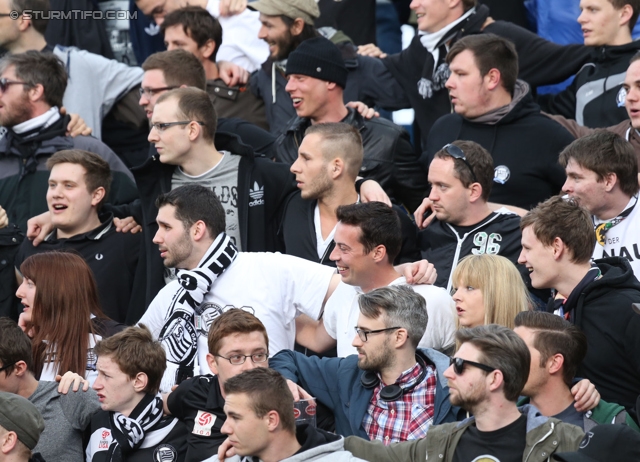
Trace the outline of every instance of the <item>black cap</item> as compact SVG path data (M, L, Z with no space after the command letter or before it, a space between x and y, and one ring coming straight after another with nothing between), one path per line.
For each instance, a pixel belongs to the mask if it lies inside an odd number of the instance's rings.
M297 74L304 75L326 81L335 83L344 89L346 86L348 71L345 65L340 50L329 40L323 37L314 37L304 41L289 55L286 65L286 75Z

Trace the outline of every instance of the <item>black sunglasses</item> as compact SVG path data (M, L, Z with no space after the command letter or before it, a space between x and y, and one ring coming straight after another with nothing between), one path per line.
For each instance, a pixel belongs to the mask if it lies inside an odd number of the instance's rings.
M28 85L28 83L20 81L14 81L10 80L5 77L1 78L0 79L0 93L5 93L10 85L19 84L24 85Z
M443 148L451 157L462 160L468 168L472 174L474 182L478 182L477 178L473 169L471 165L468 161L462 149L455 145L451 144L446 144Z
M17 362L15 362L4 366L0 368L0 372L2 372L14 366Z
M450 359L450 365L453 366L453 369L456 375L462 375L464 372L464 368L465 364L473 366L483 370L487 372L493 372L496 368L483 364L467 360L460 358L455 357Z

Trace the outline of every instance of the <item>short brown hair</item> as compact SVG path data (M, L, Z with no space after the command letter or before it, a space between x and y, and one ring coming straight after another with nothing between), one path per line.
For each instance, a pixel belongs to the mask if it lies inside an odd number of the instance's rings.
M187 6L168 13L165 17L160 29L163 35L168 27L182 26L185 34L193 40L194 40L199 48L203 46L210 40L215 41L215 49L208 59L214 62L219 48L222 43L222 28L218 20L211 15L206 9L198 6Z
M551 313L536 311L526 311L518 314L515 319L515 327L525 327L534 331L534 348L540 352L540 367L544 367L551 356L560 354L564 357L563 370L563 379L566 385L570 387L581 363L586 355L588 346L586 336L580 329L561 317Z
M97 154L82 150L76 149L58 151L47 160L46 166L50 171L56 165L63 163L77 164L81 166L85 169L85 180L88 192L92 193L100 187L104 188L105 194L103 198L97 206L98 211L107 199L110 189L112 179L111 170L109 164Z
M181 117L185 120L197 121L202 127L203 138L213 144L217 126L217 114L211 100L206 92L197 88L186 87L188 88L178 88L162 94L158 99L156 105L175 97L178 103L178 112L177 116Z
M640 0L608 0L613 6L616 10L620 10L627 4L632 7L632 15L628 23L629 30L633 31L637 21L640 10Z
M474 173L478 183L482 186L482 200L488 201L492 187L494 176L494 166L491 154L484 148L476 142L470 141L456 140L451 143L462 150L468 162L473 170L473 173L463 160L452 157L444 148L434 154L434 158L446 159L451 158L454 163L454 176L459 179L466 189L474 182Z
M42 35L45 35L49 19L50 4L50 0L11 0L11 10L15 11L22 14L25 10L38 11L39 14L31 14L31 24L36 31Z
M560 153L559 162L565 169L571 158L581 167L593 171L597 176L600 182L604 180L606 175L612 173L616 174L619 186L624 193L629 196L636 195L639 189L638 182L638 161L634 150L631 144L616 134L606 130L598 130L593 133L575 140Z
M258 418L264 417L268 412L275 410L279 415L283 430L295 435L294 400L285 378L279 373L272 369L261 367L245 371L227 380L224 385L225 395L240 394L246 394L252 401L251 408Z
M25 91L30 87L32 88L39 84L43 86L43 96L46 103L52 107L62 107L63 98L67 85L68 76L65 68L63 64L57 56L50 52L42 52L34 50L30 50L25 52L5 55L0 61L0 72L4 72L9 67L13 66L15 70L15 74L19 81L25 82Z
M482 363L501 371L504 378L504 391L505 399L516 402L527 381L530 367L530 352L524 341L511 329L493 324L470 328L463 328L457 331L456 338L458 344L469 343L481 351L478 362Z
M520 226L521 230L531 226L536 238L545 246L551 246L555 238L559 237L567 248L571 251L570 261L577 264L590 262L596 242L596 238L592 220L588 211L580 206L575 200L570 198L566 200L559 196L555 196L540 204L526 214L521 220Z
M493 34L486 33L466 36L454 43L446 57L447 64L450 64L455 57L463 51L468 50L473 54L476 65L482 77L486 76L491 69L497 69L500 73L501 85L513 96L518 73L518 56L514 45L511 41Z
M339 221L344 224L360 228L359 242L363 245L365 254L369 253L380 244L385 247L389 263L393 263L395 259L400 252L402 244L401 226L399 218L395 210L383 203L375 202L360 203L338 206L336 214Z
M182 49L158 52L151 55L143 62L142 67L143 71L158 70L162 71L165 81L168 86L179 87L183 85L188 86L195 87L202 90L206 90L206 77L203 65L196 56Z
M24 361L29 371L34 372L31 341L24 331L20 328L16 322L9 318L4 317L0 317L0 355L1 367L7 367L4 371L6 377L12 373L15 368L15 364L19 361Z
M211 324L208 335L208 348L210 354L215 355L219 353L221 344L224 338L236 333L246 334L254 332L260 332L264 337L265 343L268 349L269 342L268 335L265 327L261 321L255 316L247 311L237 308L233 308L224 312Z
M362 138L359 131L348 123L326 123L314 124L308 127L305 132L305 136L312 134L318 134L322 139L321 150L326 161L336 157L342 158L346 166L346 173L355 180L361 167L363 159L363 151Z
M107 356L119 366L120 370L132 379L140 372L147 374L148 382L143 392L153 394L158 392L166 366L166 354L161 344L154 339L148 328L144 324L137 326L130 327L112 336L97 342L94 351L97 356Z

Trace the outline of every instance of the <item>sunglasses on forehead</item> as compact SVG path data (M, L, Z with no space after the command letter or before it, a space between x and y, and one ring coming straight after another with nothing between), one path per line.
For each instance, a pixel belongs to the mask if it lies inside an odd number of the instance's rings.
M450 359L450 365L453 366L453 369L456 375L462 375L464 372L465 365L469 365L478 368L487 372L493 372L496 368L483 364L467 360L460 358L454 357Z
M468 161L463 151L460 147L452 144L448 144L443 147L443 149L446 153L455 159L459 159L463 161L463 163L467 166L473 177L474 182L478 182L477 178L473 169L471 165Z

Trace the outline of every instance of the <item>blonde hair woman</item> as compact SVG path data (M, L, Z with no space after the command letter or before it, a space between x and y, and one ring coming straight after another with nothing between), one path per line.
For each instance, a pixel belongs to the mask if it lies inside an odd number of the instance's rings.
M529 310L531 303L527 289L517 268L511 261L502 256L487 254L480 255L470 255L461 260L455 269L452 277L454 293L452 297L456 305L456 313L458 317L458 326L463 327L474 327L487 324L497 324L513 329L515 317L519 312Z

